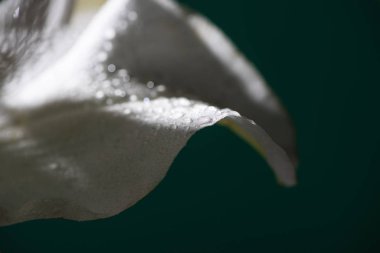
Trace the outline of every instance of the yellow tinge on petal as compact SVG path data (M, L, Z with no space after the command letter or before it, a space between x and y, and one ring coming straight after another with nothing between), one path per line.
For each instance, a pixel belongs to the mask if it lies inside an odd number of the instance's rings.
M235 122L230 119L226 118L218 122L218 124L226 127L232 131L235 134L241 138L245 141L253 148L264 158L266 157L266 153L264 149L254 138L251 134L246 131Z
M85 11L91 9L99 9L105 2L106 4L106 0L78 0L75 2L75 6L74 9L76 13L81 11Z

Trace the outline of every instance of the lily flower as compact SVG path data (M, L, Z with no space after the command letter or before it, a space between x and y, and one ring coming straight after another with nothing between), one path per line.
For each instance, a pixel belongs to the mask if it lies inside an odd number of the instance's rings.
M279 182L286 186L293 186L296 182L294 169L296 160L293 130L287 114L274 94L254 67L232 44L222 32L202 16L182 7L172 0L108 0L84 28L84 20L71 25L73 5L69 0L8 0L0 3L0 225L8 225L28 220L59 217L76 220L89 220L113 216L130 207L154 189L164 177L175 157L194 133L203 128L219 123L228 126L258 150L272 168ZM81 18L74 15L74 21Z

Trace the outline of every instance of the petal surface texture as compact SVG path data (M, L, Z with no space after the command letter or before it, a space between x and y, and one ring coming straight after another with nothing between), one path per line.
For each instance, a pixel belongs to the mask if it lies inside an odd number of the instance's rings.
M293 134L285 113L260 76L217 29L200 16L185 12L173 1L153 0L112 0L105 5L73 47L65 56L32 80L15 83L15 88L7 90L1 98L0 111L0 225L7 225L34 219L60 217L77 220L87 220L109 217L119 213L132 205L149 193L163 178L177 154L196 131L219 122L236 127L262 154L274 171L278 180L288 186L295 184L294 166L291 160L294 153ZM273 140L259 125L275 136ZM260 119L258 124L247 118Z

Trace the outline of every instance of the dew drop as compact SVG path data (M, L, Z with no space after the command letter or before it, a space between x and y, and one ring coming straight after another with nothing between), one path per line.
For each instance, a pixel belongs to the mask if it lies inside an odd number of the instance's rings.
M131 113L131 110L128 108L127 108L124 110L124 114L128 114L127 115Z
M147 87L151 89L154 88L154 82L150 81L147 83Z
M225 116L227 115L232 111L228 109L223 109L218 111L217 110L217 115L220 116Z
M136 95L133 95L129 96L130 101L134 102L138 100L136 99L138 99Z
M190 102L188 99L181 97L183 98L180 98L176 100L176 104L179 106L183 106L185 107L190 106L191 103Z
M95 71L98 73L102 73L104 70L104 66L100 64L99 64L95 66Z
M104 96L105 96L103 91L97 91L95 95L96 99L100 100L104 98Z
M157 114L162 114L164 111L164 109L160 107L155 107L154 109L153 107L153 112Z
M118 70L118 73L117 73L120 78L125 82L126 82L130 81L130 77L127 70L123 69Z
M17 7L14 12L13 14L13 18L16 19L19 17L20 11L20 7Z
M118 79L113 79L112 81L112 85L115 87L119 87L121 85L121 81Z
M54 170L58 169L59 166L58 163L50 163L48 166L48 167L50 170Z
M163 85L158 85L156 88L157 91L160 92L164 92L166 89L167 88Z
M209 112L214 113L218 111L218 109L214 106L209 106L207 109Z
M125 91L118 89L117 88L114 92L114 95L120 97L125 97L126 93Z
M207 116L203 116L197 119L197 123L201 125L202 126L208 124L212 122L212 119L209 117Z
M118 72L118 74L121 78L122 77L128 76L128 71L124 69L120 69Z
M143 100L144 103L146 104L150 103L150 99L147 97L146 96Z
M107 70L111 73L112 73L116 71L116 66L114 64L110 64L107 66Z

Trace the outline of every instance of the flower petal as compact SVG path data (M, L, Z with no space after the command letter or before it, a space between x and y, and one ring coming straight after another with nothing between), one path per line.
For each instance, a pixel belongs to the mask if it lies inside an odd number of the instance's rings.
M160 68L147 70L138 66L148 61L153 63L163 56L155 50L164 50L173 58L177 52L184 57L174 43L172 53L170 48L149 49L145 43L130 42L138 30L149 30L146 8L152 10L152 18L159 12L164 23L167 16L174 15L176 7L171 1L145 0L113 0L108 3L74 47L65 57L34 80L18 83L17 88L6 92L1 100L0 123L0 224L5 225L32 219L59 217L78 220L96 219L115 215L132 205L152 190L164 176L176 155L193 133L202 128L218 122L234 125L252 144L257 146L274 170L279 181L287 185L295 184L294 167L285 151L270 138L265 131L252 121L229 109L222 109L227 101L234 107L234 100L241 109L248 109L238 103L245 98L253 111L256 106L267 104L262 101L257 102L253 94L246 98L243 91L248 92L248 83L240 80L238 72L243 68L242 77L259 78L244 60L240 68L232 68L211 53L202 40L193 45L195 52L203 52L197 59L210 61L211 66L205 79L193 75L202 75L201 69L192 68L192 64L199 64L192 59L182 69L170 64L169 59L163 58L162 78L158 75ZM152 83L144 84L148 79L157 82L166 81L170 83L164 92ZM179 98L178 94L181 90L193 97L199 97L210 103L204 103L194 99ZM214 98L211 93L217 94L222 89L229 89L232 99L218 95ZM181 14L176 21L184 23L191 35L196 34ZM164 36L172 36L172 40L183 40L174 28L173 33L167 32ZM231 86L214 86L214 81L225 82ZM194 91L190 89L190 81L181 78L193 78ZM145 48L153 57L138 53ZM270 92L262 82L258 87ZM127 51L132 55L133 62L129 62ZM132 79L125 68L131 69ZM208 105L212 103L218 104L219 108ZM239 56L235 59L238 63L243 59ZM187 71L194 73L188 77ZM223 78L213 77L214 74ZM137 36L138 40L145 38Z
M1 165L0 188L0 225L11 224L31 219L61 217L69 219L84 220L108 217L116 214L124 210L146 195L162 180L175 157L191 136L198 130L224 119L235 122L247 131L263 149L270 164L286 176L281 178L288 184L294 184L294 171L290 161L283 150L276 145L260 127L231 110L221 110L203 103L182 98L158 98L149 102L143 101L129 102L107 106L89 106L85 103L64 103L47 105L38 109L28 111L3 113L3 120L0 133L0 157Z
M153 81L158 84L163 83L172 91L180 92L223 108L230 108L249 118L255 119L287 153L296 165L297 160L294 130L287 114L276 97L256 70L237 50L227 38L214 26L201 16L185 11L171 0L114 0L108 2L101 12L95 19L63 63L66 68L76 62L72 67L76 70L86 68L102 68L106 70L108 65L117 69L126 69L133 78L141 82ZM57 76L57 71L51 71L53 76ZM34 90L35 84L28 84ZM27 96L32 91L28 89Z

